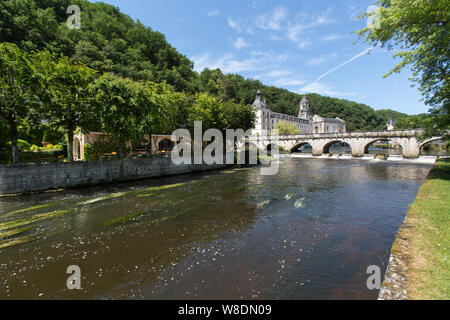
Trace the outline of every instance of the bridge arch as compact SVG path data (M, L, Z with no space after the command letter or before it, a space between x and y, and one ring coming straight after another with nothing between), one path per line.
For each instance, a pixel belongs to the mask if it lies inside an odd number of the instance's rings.
M305 146L311 146L311 150L313 148L312 144L306 141L304 141L299 143L298 143L293 146L290 150L291 153L296 152L301 148Z
M423 154L428 151L432 150L431 147L432 147L431 143L433 142L440 141L444 141L444 137L434 137L424 141L420 146L420 154ZM429 148L427 150L427 144ZM442 152L444 150L443 148ZM439 150L441 149L436 149ZM430 154L432 154L431 152Z
M422 144L421 142L420 148L422 149L426 144L436 141L442 140L445 138L443 137L434 137L432 138L431 138L427 140L425 140Z
M338 143L345 144L350 148L350 153L352 153L353 149L352 145L344 140L332 140L328 142L323 146L322 152L325 154L329 153L330 151L330 147Z
M381 139L376 139L372 140L364 145L364 154L368 154L369 153L369 149L371 145L377 142L382 142L387 141L390 143L396 144L400 146L401 150L405 149L404 148L404 146L398 141L393 140L395 139L383 138L379 138Z

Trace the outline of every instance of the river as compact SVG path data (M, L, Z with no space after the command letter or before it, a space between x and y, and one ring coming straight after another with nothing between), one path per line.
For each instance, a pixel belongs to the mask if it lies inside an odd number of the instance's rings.
M0 198L0 264L0 299L377 299L378 291L370 291L366 285L368 265L378 265L384 273L387 266L391 245L408 209L432 165L351 160L303 159L287 158L281 160L279 175L261 176L259 167L246 168L97 187L17 197ZM68 290L66 268L76 264L81 270L81 290Z

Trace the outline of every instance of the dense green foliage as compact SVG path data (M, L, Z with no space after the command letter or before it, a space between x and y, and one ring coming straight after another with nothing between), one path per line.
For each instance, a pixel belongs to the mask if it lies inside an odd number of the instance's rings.
M18 150L18 128L21 123L31 118L39 104L39 99L36 93L39 89L34 76L32 65L33 55L22 51L16 45L5 43L0 44L0 116L9 129L9 135L11 143L12 155L12 160L13 164L19 163Z
M171 85L178 91L194 92L196 75L192 68L194 64L175 50L166 40L163 34L152 30L141 23L133 21L130 17L120 12L118 8L102 3L91 3L85 0L1 0L0 5L0 42L16 43L21 48L28 51L48 49L78 60L101 72L113 72L119 75L137 80L147 80L159 83L165 82ZM66 24L68 17L66 10L71 5L78 5L81 10L81 30L69 29Z
M72 145L74 132L78 126L86 128L94 119L97 112L89 103L89 92L88 87L95 78L96 71L87 67L80 63L64 56L57 57L56 54L45 51L34 53L35 61L33 64L34 74L37 74L42 85L39 94L42 104L38 110L41 118L48 120L51 124L61 128L67 133L68 151L68 155L69 161L73 161L73 154Z
M162 133L171 134L174 130L183 126L193 130L194 121L203 121L205 131L210 128L227 129L250 129L254 126L255 115L251 106L222 101L205 93L193 95L172 91L167 85L150 82L139 82L110 73L99 76L96 71L75 60L46 50L29 53L20 49L15 44L1 43L0 48L0 113L2 120L10 129L12 155L13 163L19 163L18 154L21 145L28 142L18 140L18 123L27 122L45 131L43 139L47 140L51 132L50 128L58 128L67 134L68 152L68 160L73 161L72 143L75 131L79 129L90 130L94 128L117 138L120 143L119 156L123 155L125 142L141 141L153 133Z
M434 120L423 124L431 136L439 133L439 131L450 129L450 71L449 67L450 53L450 14L449 10L450 0L377 0L376 5L380 7L372 13L367 13L363 17L370 16L375 22L357 33L365 40L374 46L379 45L391 49L402 50L393 55L402 60L386 76L399 72L406 67L410 67L413 73L412 80L418 84L426 103L432 107L430 111Z
M209 129L218 129L224 133L228 129L240 129L247 130L253 128L255 119L255 115L251 106L242 104L236 104L232 102L224 102L205 93L201 93L196 95L192 105L189 109L187 120L186 127L193 135L194 129L193 125L195 121L202 121L202 129L205 131Z

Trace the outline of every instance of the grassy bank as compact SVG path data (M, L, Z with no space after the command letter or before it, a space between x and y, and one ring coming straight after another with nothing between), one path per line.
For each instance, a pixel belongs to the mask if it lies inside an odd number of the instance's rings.
M403 274L407 279L404 285L409 299L450 299L450 169L450 159L442 159L437 162L426 181L420 190L415 201L411 206L406 219L398 234L392 250L392 255L399 257L404 263Z

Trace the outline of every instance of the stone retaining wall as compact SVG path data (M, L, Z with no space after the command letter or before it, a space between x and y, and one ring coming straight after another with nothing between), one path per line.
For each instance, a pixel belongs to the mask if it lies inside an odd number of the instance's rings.
M0 195L36 192L64 188L70 188L103 184L122 181L127 181L199 172L219 169L227 167L227 165L208 165L204 164L198 165L175 165L170 158L150 158L146 159L101 161L91 162L58 163L40 164L29 164L0 166Z

